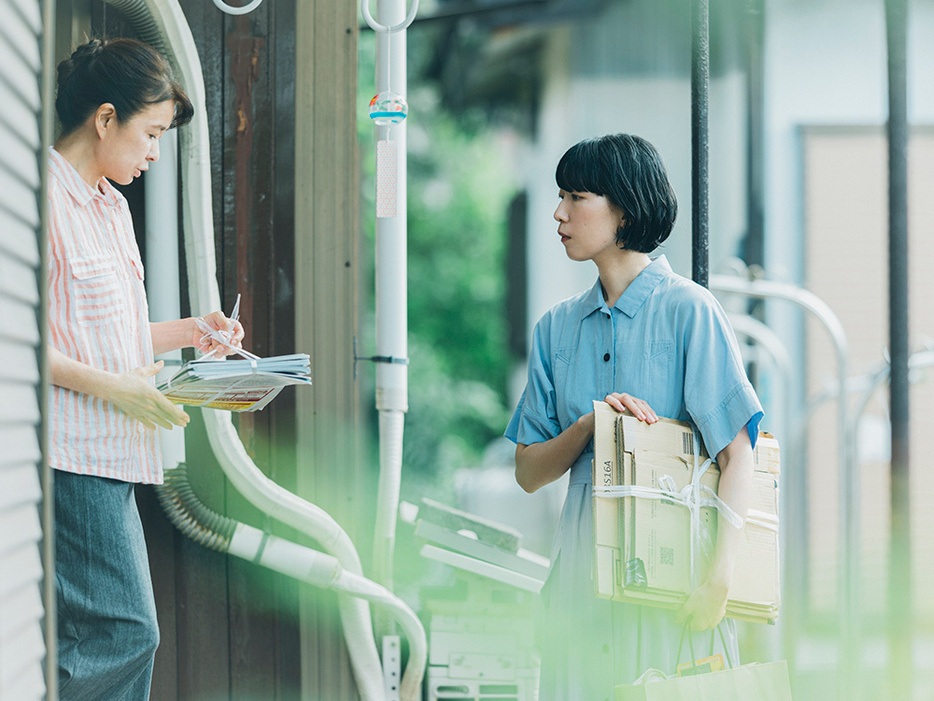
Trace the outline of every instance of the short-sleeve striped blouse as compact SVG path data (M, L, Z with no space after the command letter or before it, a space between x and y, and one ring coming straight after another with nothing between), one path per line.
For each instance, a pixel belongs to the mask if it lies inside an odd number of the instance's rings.
M48 342L70 358L107 372L122 373L154 362L143 269L126 199L103 177L96 188L90 187L62 155L50 148L48 194L49 206L47 282L48 286ZM162 483L162 473L157 434L100 398L52 385L48 421L48 452L50 464L55 469L137 483Z

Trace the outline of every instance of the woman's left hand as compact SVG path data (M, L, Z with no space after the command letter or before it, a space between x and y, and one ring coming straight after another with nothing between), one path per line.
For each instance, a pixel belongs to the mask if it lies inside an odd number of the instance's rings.
M215 331L223 338L228 339L226 344L206 333L200 328L196 320L193 320L192 345L203 353L212 353L218 357L234 354L236 348L240 348L244 334L244 330L240 322L227 318L222 311L215 311L201 318L206 325Z
M646 401L625 393L611 393L605 397L604 401L617 411L621 412L628 409L635 417L650 424L658 421L658 417L656 413Z
M708 579L695 590L677 613L675 619L679 624L688 625L695 631L701 631L716 627L725 616L729 587L719 582Z

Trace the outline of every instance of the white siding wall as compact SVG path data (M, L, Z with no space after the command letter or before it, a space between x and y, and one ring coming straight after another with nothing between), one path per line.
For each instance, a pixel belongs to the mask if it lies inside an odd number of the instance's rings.
M39 440L40 247L40 163L44 163L40 146L41 15L39 1L0 0L0 143L0 699L24 701L45 698L43 619L40 508L42 497L40 482L41 450Z

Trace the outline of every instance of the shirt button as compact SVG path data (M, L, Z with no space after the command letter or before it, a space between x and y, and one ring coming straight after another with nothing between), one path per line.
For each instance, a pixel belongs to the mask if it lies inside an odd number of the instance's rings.
M604 362L608 362L610 359L610 355L609 353L605 353L603 357Z

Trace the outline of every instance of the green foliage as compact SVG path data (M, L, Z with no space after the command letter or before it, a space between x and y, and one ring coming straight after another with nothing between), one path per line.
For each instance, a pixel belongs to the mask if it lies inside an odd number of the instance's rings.
M479 114L450 115L440 104L435 90L410 73L408 132L408 246L409 410L406 420L404 467L408 483L422 495L445 489L452 469L477 463L485 446L503 431L509 415L505 404L509 360L505 322L505 268L506 208L515 191L494 134ZM367 119L358 119L362 176L361 220L369 247L364 256L369 266L364 285L372 309L374 205L374 131ZM374 93L373 36L367 32L361 36L359 94L361 115ZM409 32L409 53L418 53L418 32ZM372 324L364 320L363 337L372 345Z

